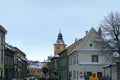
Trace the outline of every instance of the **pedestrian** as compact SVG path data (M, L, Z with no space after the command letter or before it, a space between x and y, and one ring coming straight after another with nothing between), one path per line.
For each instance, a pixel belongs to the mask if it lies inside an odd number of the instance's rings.
M95 75L97 74L93 72L91 76L90 75L89 80L99 80L99 78Z
M81 72L80 73L80 80L85 80L84 74Z

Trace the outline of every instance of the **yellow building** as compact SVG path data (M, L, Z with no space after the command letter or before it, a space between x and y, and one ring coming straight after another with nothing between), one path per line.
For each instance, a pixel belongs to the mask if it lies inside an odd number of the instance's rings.
M39 76L39 77L43 76L43 73L41 68L32 68L30 69L29 70L29 74L32 75Z
M29 63L28 67L29 73L29 75L34 76L39 76L39 77L43 76L42 68L43 64L41 62L37 61L29 61L28 65Z

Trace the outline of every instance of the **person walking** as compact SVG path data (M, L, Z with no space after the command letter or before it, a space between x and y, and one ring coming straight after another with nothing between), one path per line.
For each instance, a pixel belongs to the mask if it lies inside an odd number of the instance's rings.
M93 72L91 76L90 75L89 80L99 80L99 78L95 75L97 74Z
M85 80L84 74L81 72L80 73L80 80Z

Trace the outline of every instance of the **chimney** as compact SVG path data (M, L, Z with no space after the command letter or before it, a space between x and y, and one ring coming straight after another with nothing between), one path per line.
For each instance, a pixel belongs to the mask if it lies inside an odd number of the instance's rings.
M88 33L88 31L86 31L86 36Z
M50 56L48 56L48 60L50 60Z
M102 35L102 32L101 27L99 27L98 32L99 35Z
M75 43L77 40L77 38L75 38Z

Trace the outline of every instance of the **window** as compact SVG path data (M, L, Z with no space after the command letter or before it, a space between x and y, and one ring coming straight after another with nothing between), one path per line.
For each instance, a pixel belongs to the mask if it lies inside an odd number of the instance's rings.
M0 45L4 46L3 45L4 39L3 38L5 37L1 36L0 37Z
M92 62L98 62L98 55L92 55Z
M76 64L76 56L73 56L73 64Z
M69 60L69 65L72 65L72 57L70 57Z
M1 50L1 59L3 63L3 50Z
M73 64L75 64L75 56L73 56Z
M4 37L3 36L1 37L2 45L4 45Z
M38 74L40 72L38 69Z
M77 80L78 80L79 75L77 70Z
M77 57L77 65L78 63L78 53L76 57Z
M60 66L63 66L61 67L66 66L66 59L62 59L60 62Z
M92 74L92 72L87 72L87 77L90 77Z
M97 75L100 79L102 76L102 72L97 72Z
M2 77L2 73L3 74L1 70L0 72L0 77Z
M33 73L32 69L31 71L31 75Z
M72 77L72 71L70 71L69 74L69 79L73 78Z
M5 64L7 64L7 56L5 56Z
M70 59L68 59L69 61L69 66L71 62L70 63Z
M3 63L3 50L0 50L0 63Z
M73 71L73 79L76 79L76 73L77 72Z

